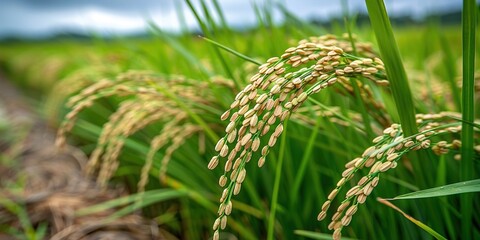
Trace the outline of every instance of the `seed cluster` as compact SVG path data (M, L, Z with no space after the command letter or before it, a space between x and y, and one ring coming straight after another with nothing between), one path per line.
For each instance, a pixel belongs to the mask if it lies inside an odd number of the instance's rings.
M110 115L108 122L104 124L96 147L90 157L87 167L88 173L97 175L97 182L104 187L120 165L118 159L128 137L153 123L159 123L162 127L158 134L151 140L150 146L138 185L139 191L143 191L148 179L155 155L161 148L165 148L161 164L160 175L161 180L165 179L168 164L174 152L192 135L202 131L202 128L192 122L189 118L189 114L180 107L176 101L169 96L164 95L160 89L166 89L189 107L201 105L214 105L214 100L206 82L192 80L179 76L164 77L145 72L131 71L118 76L112 80L106 79L93 84L79 93L70 98L68 104L72 109L66 116L65 120L59 129L56 144L60 147L65 145L66 134L73 128L80 112L91 106L99 99L114 96L129 96L128 100L121 101L116 111ZM218 85L227 87L232 84L223 79L216 78L211 81Z
M380 59L359 57L345 51L344 48L351 48L348 41L329 35L300 41L298 46L289 48L279 57L274 57L267 60L265 64L259 66L257 73L251 77L250 82L244 89L237 94L229 109L221 115L221 120L228 122L225 130L226 134L218 140L215 150L219 153L211 159L208 165L209 170L217 167L222 159L226 159L224 166L224 173L219 179L219 185L225 188L220 199L220 205L217 218L213 226L215 240L219 238L219 230L226 228L227 216L231 214L232 195L238 195L246 175L245 165L258 153L257 166L262 167L271 148L275 146L278 138L284 130L283 122L305 102L308 97L338 82L349 84L349 78L364 77L380 83L386 83L383 63ZM371 56L365 45L361 45L365 55Z
M106 64L104 65L93 65L85 66L73 72L64 78L59 81L56 81L52 88L47 97L45 101L45 108L48 116L58 116L59 114L58 110L61 108L67 98L82 89L87 88L97 82L97 79L101 79L105 76L110 76L118 74L119 70L118 68L113 66L110 64Z
M421 114L417 115L417 122L419 125L420 133L414 135L409 137L404 137L401 126L397 124L393 124L384 130L383 134L373 139L373 145L366 149L361 156L354 159L346 163L342 176L333 190L328 196L328 200L323 204L317 218L320 221L325 218L332 202L348 181L350 181L361 168L370 168L369 173L361 178L354 187L350 188L345 194L345 198L338 207L332 217L328 228L334 231L333 236L334 239L340 239L343 227L348 226L358 208L358 204L363 204L376 186L380 179L380 174L396 167L403 155L411 151L422 149L432 148L431 139L437 136L448 133L453 135L457 133L461 130L461 124L457 121L452 122L452 116L457 116L457 113L446 112L438 114ZM441 141L434 146L447 146L447 144ZM458 146L458 140L454 140Z

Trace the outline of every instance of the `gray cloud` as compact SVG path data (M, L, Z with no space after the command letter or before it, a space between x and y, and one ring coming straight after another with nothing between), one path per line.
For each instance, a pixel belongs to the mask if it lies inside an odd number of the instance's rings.
M198 26L195 19L183 0L39 0L1 0L0 15L0 37L12 35L34 36L45 35L60 31L72 31L87 32L91 31L117 33L121 34L145 29L147 19L151 19L158 24L161 28L175 31L179 29L180 25L176 11L175 4L181 4L187 26L191 28ZM386 0L387 8L391 15L400 14L409 14L415 17L420 17L431 11L444 11L452 9L461 9L462 0ZM320 18L324 19L341 14L341 1L335 0L276 0L284 5L293 13L304 19ZM256 17L251 3L263 5L267 0L218 0L229 24L236 26L255 25ZM365 2L360 0L349 0L349 6L350 12L365 12ZM275 20L281 21L281 17L278 11L274 11ZM195 6L200 9L200 0L192 0ZM205 0L208 5L212 4L210 0ZM215 16L215 12L211 10L211 14Z
M173 0L77 0L28 0L3 0L2 4L7 3L13 3L18 4L39 10L64 10L88 7L95 7L109 11L120 12L126 14L139 11L147 11L153 9L157 11L169 11L173 9Z

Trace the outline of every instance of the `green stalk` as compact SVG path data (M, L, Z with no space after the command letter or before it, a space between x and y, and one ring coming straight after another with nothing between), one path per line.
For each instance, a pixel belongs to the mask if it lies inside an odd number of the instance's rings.
M359 87L357 83L358 79L350 78L350 82L352 86L354 91L354 95L356 102L358 102L359 109L365 128L366 135L370 138L374 138L375 135L371 126L371 122L364 101L362 101L361 95ZM351 24L349 19L348 4L347 0L341 0L342 5L344 18L344 22L354 54L358 56L356 49L355 43L352 34L351 28Z
M188 32L188 27L182 4L182 2L180 1L175 1L174 4L177 17L180 24L181 33L183 34L187 34Z
M246 61L248 61L259 66L263 64L249 57L234 50L219 43L206 37L200 36L199 37L216 46L238 57Z
M201 29L205 35L210 36L209 31L207 26L201 18L199 14L197 12L195 8L191 2L190 0L185 0L185 1L192 12L194 14L195 18L200 26Z
M218 2L218 0L212 0L213 5L218 15L220 20L221 26L224 29L222 30L227 30L227 31L230 36L230 29L227 22L224 14Z
M476 13L477 9L475 0L463 0L462 25L462 32L463 62L462 106L462 117L464 121L470 122L474 122L474 86L475 56L475 49ZM474 164L473 159L474 134L472 125L463 122L461 138L462 142L461 152L462 156L460 178L464 181L473 179L473 168ZM471 239L472 235L472 202L473 198L472 194L463 194L460 201L461 213L462 239Z
M447 81L449 85L451 90L449 91L452 93L454 101L456 107L456 111L460 111L461 107L461 102L460 89L457 85L456 80L455 80L457 75L456 66L456 62L455 64L456 59L452 51L452 47L449 43L444 33L440 33L440 42L443 54L445 55L445 57L443 62L444 66L447 76L448 81Z
M291 204L293 205L297 204L297 200L300 195L299 191L301 183L305 176L305 171L307 168L307 166L311 157L315 141L317 137L320 127L322 117L317 117L317 120L315 125L313 129L304 152L303 157L301 161L300 166L298 170L295 175L295 178L291 193L292 195L292 199Z
M378 43L382 58L385 64L387 75L390 82L391 89L403 131L407 137L418 132L416 125L414 106L410 89L407 77L393 33L383 0L366 0L366 3L371 24L375 34Z
M274 239L274 235L275 217L277 209L278 201L279 190L280 186L280 182L282 174L282 169L286 144L286 134L284 133L281 138L281 140L278 160L276 168L275 176L274 189L273 187L272 199L269 217L268 221L267 240L272 240ZM284 125L284 129L287 129L287 126L288 120L286 120Z
M194 15L202 30L204 35L208 37L214 36L217 32L217 25L214 20L211 16L209 9L204 1L200 1L202 7L203 13L206 19L202 21L202 19L193 5L190 0L186 0L187 4ZM241 84L235 77L226 60L220 52L218 48L213 48L213 50L217 58L216 58L220 63L228 77L228 78L232 79L236 86L240 88ZM207 26L206 21L208 24Z
M213 141L218 141L216 140L220 138L219 137L201 117L193 111L182 101L166 89L160 86L157 86L157 90L165 95L178 104L179 108L180 108L188 113L193 120L202 127L205 132L210 138Z

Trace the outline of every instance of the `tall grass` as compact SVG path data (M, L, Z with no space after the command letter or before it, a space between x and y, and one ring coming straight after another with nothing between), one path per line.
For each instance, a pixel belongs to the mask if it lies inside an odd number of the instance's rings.
M462 164L460 176L462 180L471 180L474 176L474 172L472 166L474 163L474 155L473 151L474 141L474 131L473 127L470 123L474 121L474 113L475 109L474 102L475 94L474 90L475 60L475 48L476 19L477 11L475 1L464 0L463 3L462 26L463 67L462 96L462 112L463 126L461 141L462 139L462 148L461 150ZM462 235L466 238L472 238L472 233L470 225L472 221L472 208L471 203L473 198L469 193L461 197L462 229Z
M393 33L392 29L383 0L367 0L366 3L368 10L371 24L377 40L383 61L385 62L386 69L391 88L392 93L401 123L407 136L412 135L418 132L415 121L415 109L408 80Z
M389 198L405 193L461 181L460 170L468 160L457 161L465 140L459 144L459 123L455 114L439 112L454 110L451 100L457 85L452 76L461 69L445 71L444 64L460 59L458 26L431 32L442 36L430 36L431 48L423 60L413 53L422 51L422 32L430 30L428 26L399 29L389 27L387 16L379 1L367 1L374 30L360 26L353 27L350 33L343 37L344 27L322 28L303 22L281 5L277 7L287 20L283 25L273 26L271 17L274 5L254 5L258 24L252 29L240 33L232 30L222 13L220 1L204 1L198 6L187 3L177 3L177 8L195 12L204 34L210 41L186 34L172 35L152 25L152 39L113 41L108 44L46 43L36 45L22 44L1 46L0 60L14 79L35 90L41 90L48 102L50 118L58 123L71 109L60 107L69 96L74 109L80 102L93 96L95 100L76 113L77 122L64 122L72 125L70 142L81 146L92 155L98 147L105 150L96 164L92 164L92 172L105 170L102 181L123 184L133 192L144 189L145 198L151 205L142 205L144 212L182 239L207 239L213 236L212 225L218 216L218 200L223 190L216 184L225 171L223 162L213 172L207 169L219 137L223 137L229 121L222 121L220 117L259 70L257 62L265 63L274 56L280 56L300 39L334 33L348 54L342 64L349 64L354 61L381 56L388 75L372 80L361 77L352 81L340 81L308 97L289 117L277 144L272 145L260 170L257 163L241 165L246 172L238 195L228 198L231 202L228 220L221 234L226 237L232 234L242 239L285 239L322 238L329 229L330 221L316 221L324 201L336 207L324 214L332 217L344 202L343 208L358 206L353 218L345 218L343 227L330 227L336 234L361 239L430 239L428 234L396 212L374 201L376 197ZM480 230L473 223L480 220L478 215L465 217L460 210L459 195L431 199L399 200L394 204L404 212L449 239L459 239L468 228L473 239L480 237ZM387 157L388 153L378 158L376 168L355 166L356 157L369 160L371 152L362 156L372 145L379 154L387 147L398 154ZM344 191L334 198L330 196L332 189L347 190L355 187L369 193L346 199ZM181 193L172 198L154 200L150 194L158 189L177 190ZM475 179L479 177L478 150L474 150L469 165ZM303 72L305 78L316 62L312 61L303 65L307 70L289 65L285 72ZM419 146L429 158L412 159L403 156ZM479 212L480 204L477 193L468 206L471 212ZM377 46L366 43L361 39L374 39L375 34L380 54L376 53ZM478 128L473 128L473 145L478 148ZM112 83L109 87L96 91L102 80ZM427 70L432 87L424 88ZM404 138L408 147L395 149ZM262 153L252 153L252 161L258 160ZM45 68L55 61L59 63L57 68ZM472 112L474 118L465 119L471 124L479 114ZM406 142L412 134L415 146ZM472 91L471 86L464 85L462 91ZM426 136L418 138L417 127ZM130 124L135 131L123 131ZM185 129L194 129L193 134L186 134ZM278 64L284 60L276 60L268 64ZM270 139L261 139L263 147ZM352 179L338 184L346 176ZM59 95L59 88L69 87ZM439 133L427 136L424 131ZM182 117L175 123L173 115ZM466 71L472 75L474 67ZM162 138L169 140L163 146ZM455 224L464 217L462 224ZM52 88L53 83L60 87Z

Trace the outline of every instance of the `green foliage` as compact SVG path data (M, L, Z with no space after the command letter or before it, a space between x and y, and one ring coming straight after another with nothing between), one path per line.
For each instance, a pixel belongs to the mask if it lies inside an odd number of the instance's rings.
M183 190L165 189L160 189L158 190L153 190L130 195L107 201L103 203L97 205L91 206L81 209L76 212L76 215L80 216L100 212L109 209L128 205L108 218L116 218L121 217L132 212L146 207L152 204L168 200L185 196L187 192Z
M208 40L184 33L176 35L165 32L151 24L151 39L119 39L81 43L73 41L30 43L9 43L0 45L0 62L10 78L35 93L38 100L47 99L44 110L48 118L57 126L70 109L62 107L68 97L74 96L103 79L114 81L119 75L133 69L149 71L167 77L148 82L128 78L129 86L153 89L162 99L187 114L184 122L198 127L199 131L188 137L172 152L166 147L154 151L151 169L145 172L149 179L144 192L117 201L130 205L124 211L143 208L145 214L155 219L182 239L206 239L212 236L211 226L216 218L221 188L216 184L224 169L211 171L207 169L218 136L223 136L226 123L218 119L257 70L257 63L281 54L298 40L331 32L337 35L350 31L348 38L358 51L360 39L377 39L391 84L387 87L362 79L338 86L311 96L291 117L279 144L271 150L264 167L259 169L253 164L246 166L248 173L240 193L233 201L233 210L225 230L243 239L325 239L328 222L317 222L316 218L331 189L335 188L348 161L361 155L370 145L373 138L399 119L408 136L416 132L414 112L427 114L458 110L459 67L461 36L458 26L425 25L399 29L389 27L390 33L380 31L382 25L371 28L339 25L335 28L327 29L303 22L282 5L254 5L258 24L255 28L239 32L232 30L225 18L217 1L212 1L214 9L204 0L202 7L177 3L178 10L186 7L194 12ZM396 196L402 193L462 181L461 169L467 163L474 179L480 178L479 151L475 150L472 157L458 162L461 151L455 141L460 138L459 134L435 136L430 144L447 153L439 155L427 148L419 159L402 158L395 169L383 174L379 184L372 193L372 197ZM377 202L367 200L359 209L349 226L343 229L343 234L354 239L423 239L432 237L393 211L386 211ZM480 238L480 229L473 223L480 221L478 214L460 226L460 195L398 202L399 208L448 239L459 239L462 235L462 227L471 229L473 238ZM149 124L130 135L123 137L124 145L118 157L118 168L111 183L122 183L135 192L153 140L164 129L172 129L165 120ZM131 95L113 94L99 99L79 113L77 123L72 131L70 142L79 145L89 154L94 150L105 125L125 101L142 101L139 93ZM205 95L209 103L192 101L179 95L182 84L171 84L176 74L191 79L190 87ZM287 21L281 26L272 26L272 8L278 8ZM480 212L480 200L477 193L468 206L470 212ZM370 14L377 24L386 24L385 11ZM473 129L468 138L478 148L478 130ZM473 91L470 78L462 91ZM171 158L167 168L161 163L168 154ZM466 121L472 123L479 113L470 111L474 116ZM164 170L167 177L159 182L159 175ZM466 72L472 76L476 68L471 66ZM467 104L465 110L473 110L473 104ZM164 193L172 193L174 197L166 199ZM145 198L140 202L134 200L143 194ZM378 1L366 1L371 7ZM331 205L340 205L341 201L334 201ZM362 175L369 171L359 170Z
M400 195L390 200L413 199L435 197L451 195L458 194L476 192L480 192L480 179L476 179L478 180L474 180L457 183L447 185L439 187L428 189Z
M463 0L462 27L462 39L463 57L462 74L463 78L462 83L462 103L461 107L462 115L462 120L469 122L473 122L475 117L475 77L475 39L477 12L478 10L476 2L472 0ZM473 126L463 121L462 142L461 157L463 158L460 176L462 180L466 181L474 178L474 170L472 167L474 164L474 152L473 148L475 144ZM468 225L472 220L472 212L473 210L470 203L473 199L472 195L468 194L461 197L462 229L463 238L472 238L472 232Z
M422 222L412 217L405 213L397 207L391 203L383 199L379 198L376 200L390 207L399 212L406 218L413 223L419 227L424 230L436 239L441 240L446 240L446 238L428 226Z
M400 123L401 123L407 136L413 135L418 132L415 122L415 111L408 80L393 33L392 28L383 0L367 0L366 2L372 26L374 32L378 43L382 58L385 63L386 69L392 92L400 119Z

